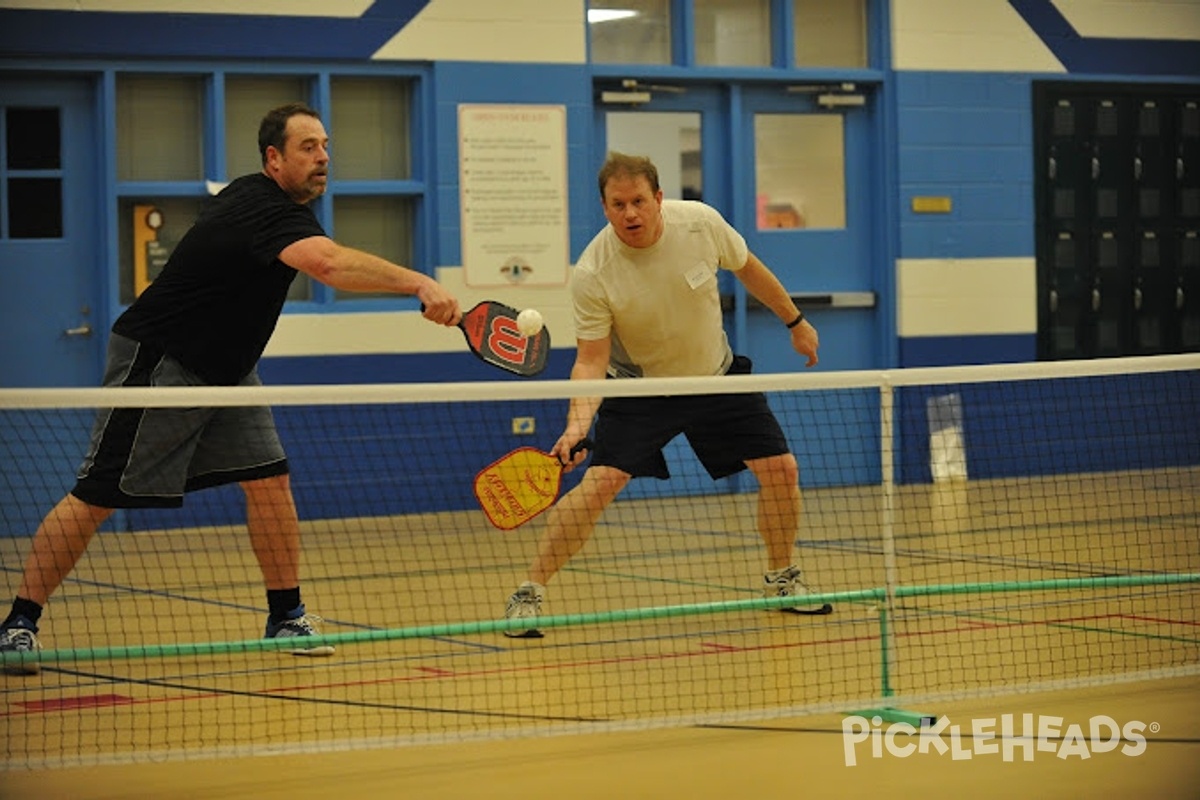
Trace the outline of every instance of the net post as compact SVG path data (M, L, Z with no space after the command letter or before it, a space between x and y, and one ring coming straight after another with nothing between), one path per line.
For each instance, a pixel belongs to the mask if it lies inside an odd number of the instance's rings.
M936 715L905 710L889 706L877 707L846 712L846 716L856 716L870 720L876 718L882 723L907 723L917 730L936 725L937 721ZM885 698L892 697L894 692L890 684L890 663L891 653L889 645L890 635L888 604L886 600L879 607L879 612L881 647L881 695ZM885 587L885 597L887 592Z
M885 373L880 385L880 443L882 500L880 521L884 567L885 585L878 609L881 653L880 666L881 697L888 698L896 694L891 682L896 660L890 616L895 607L896 588L898 580L895 539L894 387ZM886 706L847 713L869 719L878 717L881 721L907 723L917 729L937 724L935 715Z
M895 666L895 653L891 638L888 613L894 609L896 584L898 579L894 532L894 489L894 387L885 379L880 385L880 443L882 498L880 527L881 533L885 583L885 592L880 610L880 635L882 655L881 674L881 689L883 697L891 696L893 692L889 681Z

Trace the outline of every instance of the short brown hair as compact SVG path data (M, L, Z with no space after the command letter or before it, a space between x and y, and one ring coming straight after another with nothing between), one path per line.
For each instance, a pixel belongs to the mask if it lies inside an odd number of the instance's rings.
M284 151L286 126L290 118L298 114L304 114L319 120L321 116L316 111L304 103L296 102L283 105L272 109L265 115L260 124L258 135L258 144L263 165L266 165L268 147L274 147L280 152Z
M657 169L651 160L644 156L635 156L612 151L599 171L598 181L601 200L605 201L605 191L608 181L614 177L645 177L650 186L652 193L657 194L660 189Z

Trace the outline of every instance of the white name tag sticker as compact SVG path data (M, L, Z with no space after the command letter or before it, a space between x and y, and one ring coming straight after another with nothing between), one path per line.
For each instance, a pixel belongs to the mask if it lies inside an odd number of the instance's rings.
M702 285L713 277L713 271L706 262L700 262L690 269L685 276L687 282L690 288L695 289Z

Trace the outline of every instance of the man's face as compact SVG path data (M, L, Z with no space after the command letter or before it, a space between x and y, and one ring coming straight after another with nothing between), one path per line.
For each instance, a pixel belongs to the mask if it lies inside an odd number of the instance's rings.
M329 156L328 147L329 140L323 125L319 119L305 114L296 114L289 119L285 131L283 152L271 149L268 154L268 164L271 174L284 191L299 203L307 203L324 193L327 185Z
M653 245L662 234L663 224L661 215L662 191L653 192L647 179L643 176L616 175L608 179L604 193L604 207L605 215L620 240L630 247L643 248Z

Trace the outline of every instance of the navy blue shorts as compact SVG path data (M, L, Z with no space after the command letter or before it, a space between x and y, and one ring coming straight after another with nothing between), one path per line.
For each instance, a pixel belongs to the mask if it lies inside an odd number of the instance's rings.
M662 450L673 438L682 433L707 472L714 480L730 476L746 469L745 461L790 453L785 436L763 392L732 394L605 398L600 406L593 438L595 444L590 465L614 467L634 477L670 478L670 474ZM750 359L737 355L727 374L748 374L751 370Z

